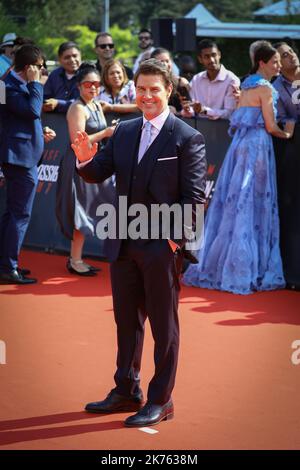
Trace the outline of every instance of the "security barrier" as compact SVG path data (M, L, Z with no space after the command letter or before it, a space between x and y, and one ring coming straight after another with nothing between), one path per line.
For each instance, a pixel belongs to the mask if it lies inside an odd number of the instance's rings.
M55 216L56 186L60 162L66 153L69 145L68 129L64 115L52 113L43 114L43 125L54 129L57 135L55 139L45 146L42 162L39 168L39 181L30 224L24 242L24 246L51 251L69 251L70 243L61 233ZM284 265L285 275L288 282L300 285L300 160L299 156L300 142L300 127L298 124L292 141L284 141L280 139L274 139L277 164L280 218L281 222L281 247ZM188 124L202 132L205 137L206 143L208 166L208 177L206 192L208 199L212 196L216 179L231 139L228 135L228 121L224 120L213 121L206 119L186 119ZM95 237L87 237L84 248L84 253L89 256L104 257L103 242ZM5 200L5 181L0 170L0 213L3 212ZM119 115L110 114L106 116L108 124ZM121 115L122 119L131 119L137 117L137 114Z

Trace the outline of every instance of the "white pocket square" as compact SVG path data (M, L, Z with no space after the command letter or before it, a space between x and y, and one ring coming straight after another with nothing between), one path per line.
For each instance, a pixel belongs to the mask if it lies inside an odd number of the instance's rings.
M178 157L176 156L174 157L159 158L158 157L157 161L162 161L171 160L178 159Z

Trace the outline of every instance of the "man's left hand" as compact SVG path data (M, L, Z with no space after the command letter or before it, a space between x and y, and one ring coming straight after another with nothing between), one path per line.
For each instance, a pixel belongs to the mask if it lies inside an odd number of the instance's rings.
M202 109L202 106L200 102L195 101L195 102L192 103L192 106L194 110L195 114L197 114L201 113Z
M50 112L55 110L58 105L58 100L53 98L52 98L45 100L45 101L43 105L43 111L46 112Z
M241 91L239 87L234 85L232 85L232 94L234 98L236 101L236 106L238 106L241 93Z
M46 126L46 127L43 128L43 134L45 143L47 143L54 139L56 136L56 134L54 130Z

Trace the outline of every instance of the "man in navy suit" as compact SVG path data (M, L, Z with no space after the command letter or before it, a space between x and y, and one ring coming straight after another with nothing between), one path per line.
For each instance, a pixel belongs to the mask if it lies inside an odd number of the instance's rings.
M15 54L14 69L5 77L6 93L6 103L0 107L2 124L0 150L0 161L7 185L7 196L6 209L0 223L0 284L30 284L35 283L36 279L27 278L24 274L31 274L26 270L18 269L18 258L20 250L30 219L38 178L37 166L42 155L44 144L44 138L41 120L41 113L43 101L43 87L40 82L41 72L43 65L43 55L39 48L30 43L19 48Z
M179 344L178 304L179 278L184 246L187 239L184 233L181 237L175 236L175 228L171 220L170 237L164 236L164 230L159 222L160 238L132 239L112 239L107 241L107 255L111 262L111 275L113 300L118 342L117 369L114 377L116 386L103 401L90 403L86 407L87 412L106 413L125 411L139 411L126 419L125 426L136 427L153 425L173 417L174 410L171 395L175 381ZM143 113L143 117L120 123L103 151L91 159L96 152L96 146L90 147L86 133L80 133L72 146L79 161L77 165L79 173L87 182L99 183L115 173L117 196L127 197L129 207L140 203L150 212L153 205L165 204L169 207L176 203L182 207L191 206L193 215L189 230L194 226L197 206L204 204L206 165L204 140L202 135L169 112L168 100L172 91L172 77L163 64L155 59L149 59L141 64L135 76L137 104ZM155 373L149 384L146 403L143 407L143 398L139 378L144 335L144 323L148 316L154 340ZM119 217L121 210L117 201L116 208ZM125 227L118 227L124 233ZM153 222L151 218L150 229Z

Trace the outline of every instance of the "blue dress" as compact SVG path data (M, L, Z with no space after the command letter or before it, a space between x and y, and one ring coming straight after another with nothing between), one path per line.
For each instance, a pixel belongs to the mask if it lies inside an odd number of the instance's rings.
M240 107L232 114L229 133L234 136L219 174L214 194L206 216L204 235L204 242L199 254L199 264L190 265L184 275L183 281L186 285L220 290L241 294L248 294L252 292L284 288L285 284L279 245L279 225L277 197L275 159L271 135L266 130L261 107ZM247 78L242 85L243 89L261 86L272 87L273 103L277 101L277 93L270 83L257 74Z

